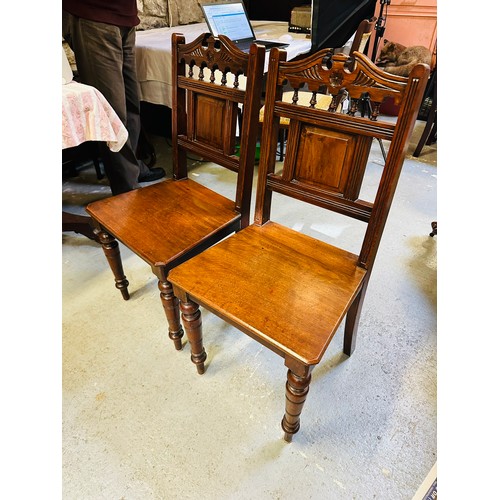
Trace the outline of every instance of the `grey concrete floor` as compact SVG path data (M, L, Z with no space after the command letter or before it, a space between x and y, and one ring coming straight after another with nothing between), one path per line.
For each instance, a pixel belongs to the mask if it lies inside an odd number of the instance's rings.
M281 358L211 314L203 311L204 337L208 357L207 372L200 377L190 360L188 344L180 352L173 350L154 277L147 265L127 249L121 246L125 272L130 283L131 300L123 302L100 246L81 235L65 232L62 237L62 353L62 482L64 499L293 499L411 499L437 460L436 333L436 277L438 237L429 238L430 222L436 219L436 146L425 147L420 159L407 157L376 261L360 322L357 349L350 358L342 354L342 329L336 335L319 366L314 370L310 390L301 418L301 428L290 445L283 441L280 423L284 409L286 369ZM306 209L279 199L274 218L328 242L341 235L356 251L357 225L317 209ZM97 181L91 164L75 178L63 181L63 207L80 214L85 203L110 195L106 180ZM194 162L189 175L225 194L232 188L230 176L209 164ZM155 137L159 165L170 169L170 150L166 140ZM369 167L372 178L380 174L383 162L378 144L374 142Z

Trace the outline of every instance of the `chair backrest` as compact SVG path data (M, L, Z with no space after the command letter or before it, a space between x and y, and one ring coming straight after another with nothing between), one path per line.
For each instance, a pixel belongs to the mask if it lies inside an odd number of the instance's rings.
M285 62L286 53L272 49L270 56L261 147L261 151L254 223L260 226L270 220L272 195L275 192L366 222L366 229L358 258L358 265L369 270L375 257L392 201L429 73L429 67L423 64L416 66L408 78L389 74L378 68L363 53L354 53L354 69L351 73L345 66L346 54L333 55L333 51L326 49L296 62ZM373 202L359 199L373 138L391 141L387 156ZM276 172L276 150L280 117L286 117L290 120L287 151L281 171ZM311 101L306 105L300 105L297 98L290 103L282 100L283 84L291 86L296 94L305 84L312 93ZM379 120L379 109L382 102L392 97L400 109L396 122ZM317 92L329 95L331 102L327 110L315 108L315 96ZM350 108L347 113L337 112L338 104L347 91L350 97Z
M242 214L241 227L248 225L256 146L265 54L264 47L253 44L248 53L241 52L226 36L213 37L210 33L202 34L190 43L185 43L184 35L173 33L172 38L172 80L173 84L172 107L173 174L176 180L187 178L187 153L191 152L237 173L235 209ZM238 110L239 106L244 110L240 134L243 138L238 156L235 149L236 142Z
M377 19L375 16L370 19L366 19L360 22L354 37L349 54L349 56L351 59L348 63L348 68L352 71L353 65L352 57L355 52L360 52L367 55L368 47L368 43L371 35L374 29Z

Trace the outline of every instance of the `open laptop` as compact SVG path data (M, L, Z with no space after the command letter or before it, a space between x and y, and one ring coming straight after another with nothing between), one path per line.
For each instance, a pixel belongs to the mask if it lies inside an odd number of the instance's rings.
M241 0L218 0L214 1L206 0L201 0L200 3L206 22L213 36L217 36L221 34L226 36L236 44L238 48L244 52L248 52L251 44L256 43L264 45L268 51L273 47L285 48L289 44L275 41L257 40L244 6Z

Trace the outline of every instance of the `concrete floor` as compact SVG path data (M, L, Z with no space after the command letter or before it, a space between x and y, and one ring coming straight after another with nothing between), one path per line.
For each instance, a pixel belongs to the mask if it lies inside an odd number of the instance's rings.
M130 283L131 300L123 302L99 245L78 234L64 232L62 239L63 347L62 372L62 482L64 499L274 499L411 499L437 460L436 425L436 269L437 237L429 238L430 222L436 219L436 147L425 147L420 159L406 159L367 294L359 329L357 349L350 359L342 354L342 331L334 338L320 365L314 370L310 391L302 414L300 430L290 445L283 441L280 423L283 413L286 370L280 358L211 314L203 312L205 346L208 354L207 372L200 377L190 360L188 344L178 353L169 339L155 279L147 265L126 248L121 247L125 271ZM304 209L287 202L274 212L276 219L329 242L341 234L355 250L356 225L316 209ZM75 178L63 181L63 207L81 214L84 203L110 195L106 180L97 181L92 165L87 167ZM195 162L190 172L194 178L224 193L231 187L227 176L211 165ZM159 166L170 167L170 150L164 139L155 138ZM370 175L379 176L383 162L378 143L374 143L369 167Z

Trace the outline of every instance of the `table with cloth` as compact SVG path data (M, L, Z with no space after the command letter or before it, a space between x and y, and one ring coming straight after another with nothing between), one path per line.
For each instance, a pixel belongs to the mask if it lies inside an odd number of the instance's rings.
M91 86L72 81L67 82L63 77L62 94L62 149L75 147L87 141L99 141L106 142L111 151L116 152L120 150L128 139L128 132L116 113L100 91ZM95 240L90 223L90 217L78 215L62 211L62 231L73 231Z

